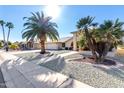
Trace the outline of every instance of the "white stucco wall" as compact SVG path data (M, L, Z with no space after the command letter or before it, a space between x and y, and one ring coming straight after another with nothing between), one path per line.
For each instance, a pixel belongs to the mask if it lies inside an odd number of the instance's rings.
M75 32L73 35L73 50L77 50L77 42L76 44L77 40L77 37Z
M82 32L78 33L76 32L72 32L73 36L73 50L77 50L77 41L79 41L83 34Z
M69 40L65 42L65 47L71 47L71 43L73 42L73 38L71 39L69 39Z

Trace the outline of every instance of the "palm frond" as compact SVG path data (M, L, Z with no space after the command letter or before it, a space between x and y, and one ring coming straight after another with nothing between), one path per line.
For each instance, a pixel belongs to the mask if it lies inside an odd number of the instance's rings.
M56 23L52 22L51 21L51 17L47 16L46 18L43 13L42 11L41 14L38 12L32 13L34 12L30 13L33 15L30 17L26 17L27 20L26 21L23 25L25 28L23 29L22 38L26 38L28 40L31 38L36 38L34 37L41 38L43 34L44 36L45 34L51 38L52 39L58 39L59 35L59 34L56 28L58 27Z
M82 18L78 21L76 26L77 26L78 29L83 28L86 26L91 26L92 23L95 17L92 17L89 16Z

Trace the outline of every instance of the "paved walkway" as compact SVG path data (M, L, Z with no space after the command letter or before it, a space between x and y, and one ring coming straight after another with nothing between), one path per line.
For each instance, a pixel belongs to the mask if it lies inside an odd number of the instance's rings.
M6 87L3 76L0 68L0 88L6 88Z
M60 54L59 55L59 56L64 57L69 55L78 54L80 53L76 51L69 51L71 52Z
M19 54L26 53L39 52L42 50L26 50L24 51L10 51L7 53L15 54Z
M1 71L2 71L6 86L9 88L92 88L92 87L83 83L68 77L64 75L53 71L49 69L30 62L25 61L25 60L10 54L9 53L1 52L0 55L0 60Z

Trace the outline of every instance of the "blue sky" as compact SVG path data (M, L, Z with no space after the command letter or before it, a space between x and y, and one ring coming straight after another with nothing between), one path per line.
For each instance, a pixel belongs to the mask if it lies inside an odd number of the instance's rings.
M83 5L70 5L66 6L61 6L61 12L57 19L53 20L53 21L57 23L59 28L58 27L58 31L60 35L60 37L72 36L70 32L76 31L76 25L77 21L81 18L89 15L95 17L94 23L95 22L102 23L105 19L109 19L114 20L117 18L118 18L122 21L124 21L124 6L104 6L96 5L98 6L92 5L93 6ZM25 6L6 6L8 5L4 6L1 5L0 8L0 19L4 19L2 20L13 22L15 27L11 32L10 39L10 41L21 41L22 39L21 34L22 36L21 31L24 29L23 24L25 21L24 22L23 17L26 17L31 15L30 12L33 12L42 11L44 6L31 5ZM0 39L3 39L2 32L0 28ZM54 10L55 9L51 10L54 14ZM7 33L7 30L6 31Z

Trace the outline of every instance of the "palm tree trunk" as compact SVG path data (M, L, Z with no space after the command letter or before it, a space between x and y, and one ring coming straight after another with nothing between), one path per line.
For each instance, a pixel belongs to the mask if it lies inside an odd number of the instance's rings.
M102 53L99 53L99 56L97 61L101 63L104 61L106 56L109 51L111 44L108 40L105 44L105 46Z
M4 48L6 43L5 39L5 35L4 26L2 25L3 34L4 46Z
M8 51L8 47L9 49L8 44L10 32L10 27L9 29L7 38L7 42L6 51Z
M45 40L40 40L41 48L41 52L39 53L44 54L45 52Z
M107 38L106 36L107 40L105 42L104 48L102 53L100 57L99 58L100 62L103 62L107 54L108 53L112 43L111 38L111 33L108 33L106 34Z
M97 61L97 57L98 59L96 52L95 51L95 47L92 41L91 42L91 38L87 28L85 28L85 32L87 41L88 41L88 45L92 53L95 60L96 61Z
M97 62L100 63L104 62L105 56L100 56L97 58Z
M45 35L41 35L40 41L41 47L41 52L39 53L44 54L45 52L45 39L46 41Z

